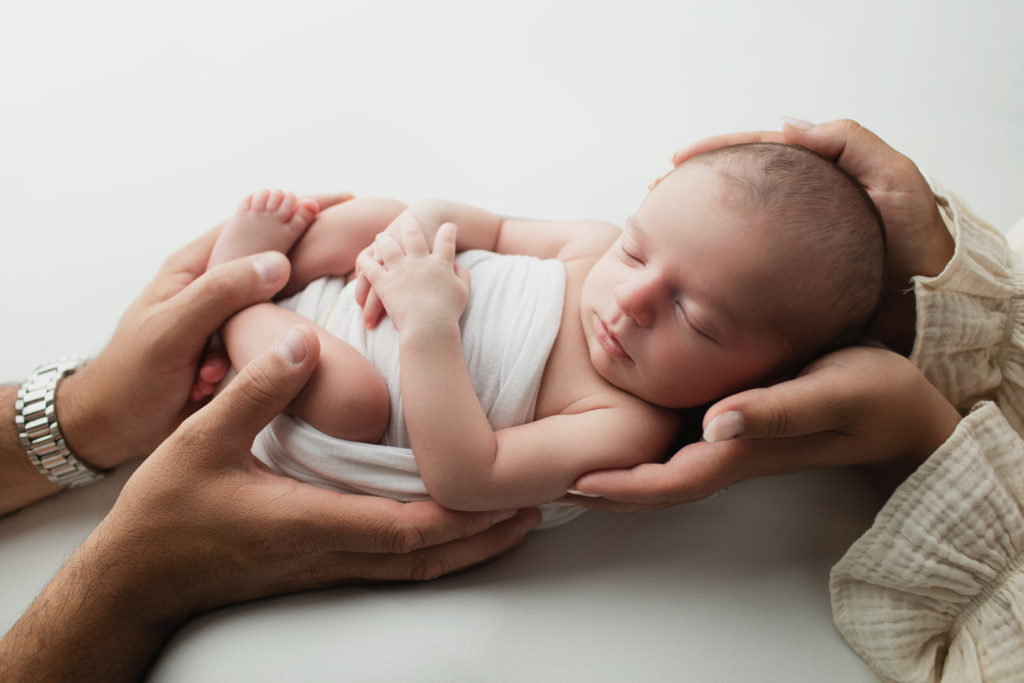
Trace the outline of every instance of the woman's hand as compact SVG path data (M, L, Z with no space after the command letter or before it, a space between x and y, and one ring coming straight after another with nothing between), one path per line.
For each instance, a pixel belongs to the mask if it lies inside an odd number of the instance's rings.
M886 227L888 285L880 312L868 335L907 355L913 346L915 302L910 283L913 276L934 276L941 272L953 254L954 243L941 217L933 194L923 176L912 161L892 148L870 131L851 120L840 120L818 125L789 119L781 132L757 132L737 133L711 137L675 152L672 163L678 165L699 154L722 146L747 142L779 142L802 145L834 161L864 187L881 213Z
M788 473L810 468L866 463L885 463L886 468L907 475L948 438L961 417L908 359L880 348L854 347L831 353L808 366L799 377L770 387L754 389L723 399L710 408L704 418L705 440L683 447L665 464L643 464L628 470L612 470L589 473L578 480L574 490L595 498L573 495L565 499L592 508L620 510L669 507L709 496L733 483L758 476Z

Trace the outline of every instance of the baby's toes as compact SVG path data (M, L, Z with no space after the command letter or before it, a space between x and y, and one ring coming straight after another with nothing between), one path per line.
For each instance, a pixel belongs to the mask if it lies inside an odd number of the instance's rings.
M277 212L284 198L284 192L279 189L275 189L270 194L267 201L266 210L271 213Z
M297 206L290 221L290 225L293 230L297 232L303 231L312 223L316 216L318 211L318 206L315 200L305 198L297 201Z
M291 219L296 208L297 202L295 195L290 192L284 192L280 204L277 209L277 215L280 220L284 222L288 221Z
M252 195L251 210L259 212L266 211L268 201L271 195L270 189L261 189Z

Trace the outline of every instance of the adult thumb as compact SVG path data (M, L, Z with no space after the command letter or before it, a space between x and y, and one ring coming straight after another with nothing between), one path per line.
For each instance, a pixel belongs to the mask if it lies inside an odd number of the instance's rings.
M189 345L201 346L210 335L222 325L226 319L241 309L269 299L287 283L291 265L283 254L276 252L265 252L220 264L199 275L182 290L162 303L162 319L166 322L167 332L161 336L160 342L168 347L168 352L198 352L199 348L187 349Z
M318 338L312 328L303 325L292 328L274 344L246 366L210 404L194 415L193 419L202 421L201 429L206 433L219 434L221 442L242 449L250 448L258 432L291 403L307 383L316 367L320 349Z
M836 366L824 365L813 371L769 387L753 389L722 399L709 409L704 418L704 439L712 443L737 438L767 438L803 436L833 429L841 419L844 391L834 375L839 371Z

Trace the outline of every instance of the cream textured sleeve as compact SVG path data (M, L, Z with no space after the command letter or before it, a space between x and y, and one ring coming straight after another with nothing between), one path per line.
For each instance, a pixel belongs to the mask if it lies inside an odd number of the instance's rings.
M953 257L943 272L932 278L915 278L917 337L911 359L961 412L972 409L949 439L892 496L867 532L832 570L832 603L836 625L851 645L884 680L931 681L1024 680L1024 440L1024 284L1020 258L1001 233L972 214L954 196L933 184L936 198L957 246ZM1010 235L1010 243L1024 242L1024 232Z
M933 183L935 195L956 243L955 254L943 272L933 278L917 277L914 283L917 302L917 328L915 346L910 358L961 412L965 412L979 400L993 400L999 405L1010 424L1019 433L1024 435L1024 280L1020 255L1011 250L1003 234L973 214L951 194Z
M833 569L831 579L832 606L837 627L858 654L886 681L1020 681L1024 675L1024 442L1008 425L994 402L982 402L961 422L951 438L892 495L872 526Z

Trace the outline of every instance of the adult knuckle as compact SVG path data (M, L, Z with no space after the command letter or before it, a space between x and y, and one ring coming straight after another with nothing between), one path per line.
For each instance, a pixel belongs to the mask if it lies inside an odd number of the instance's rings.
M789 412L783 403L774 398L770 397L764 402L765 410L764 435L767 437L776 437L785 435L788 431L790 423L790 419Z
M416 559L410 567L409 574L409 580L420 582L434 580L448 573L449 569L446 563L439 558L433 555L425 555Z
M411 553L426 546L427 540L422 531L413 524L405 520L399 520L391 523L384 533L390 553L405 554Z
M855 119L844 118L837 121L840 128L845 132L849 134L854 133L863 127Z
M201 278L196 281L196 285L199 290L203 300L211 302L230 300L234 299L238 294L236 279L231 277L231 273L227 267L211 269Z
M250 363L243 370L237 379L239 391L248 402L263 407L270 407L276 404L277 389L275 380L266 369L257 363Z

